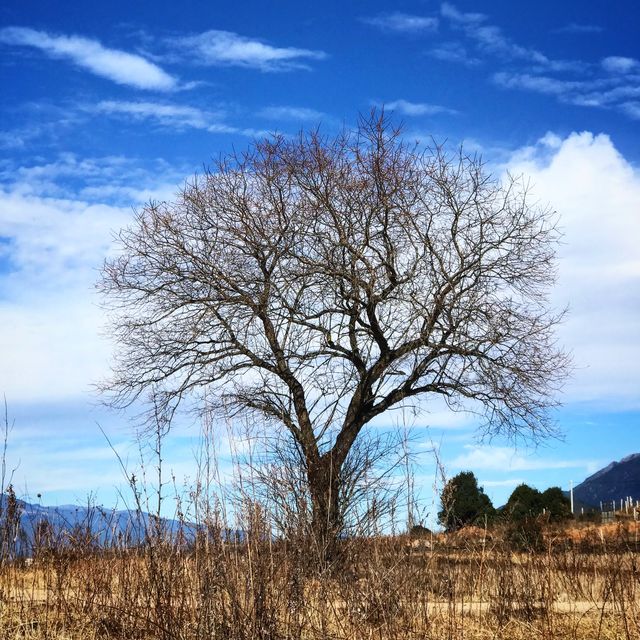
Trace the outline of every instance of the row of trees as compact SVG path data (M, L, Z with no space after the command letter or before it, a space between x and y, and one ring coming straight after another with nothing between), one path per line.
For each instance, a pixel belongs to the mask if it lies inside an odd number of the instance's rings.
M515 488L504 507L495 509L490 499L479 485L474 473L470 471L464 471L451 478L446 484L441 495L441 509L438 515L440 523L449 531L454 531L466 525L490 524L498 518L510 522L517 522L544 514L554 523L571 517L570 502L559 487L551 487L542 492L523 483Z

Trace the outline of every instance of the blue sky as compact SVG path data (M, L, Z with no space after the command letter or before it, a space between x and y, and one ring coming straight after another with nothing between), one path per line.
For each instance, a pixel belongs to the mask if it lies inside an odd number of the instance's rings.
M433 407L413 423L423 465L418 469L427 504L435 466L429 448L435 442L448 474L471 468L497 503L503 502L517 483L527 481L541 488L579 480L612 460L640 449L635 436L640 414L640 54L636 26L640 11L632 2L602 3L425 2L279 3L123 3L9 2L0 5L0 260L0 394L5 393L14 427L9 439L9 461L19 493L42 494L44 504L84 501L90 492L107 505L114 502L123 475L97 424L101 425L132 469L138 456L132 416L103 409L91 386L106 375L112 347L102 333L104 322L93 287L102 261L112 249L112 233L130 221L133 209L152 199L171 198L182 182L218 155L275 130L290 134L319 124L329 133L354 123L359 113L384 104L403 125L406 138L427 141L431 136L479 153L497 177L509 171L530 176L535 200L552 205L560 214L564 235L553 305L571 308L558 337L574 354L576 372L564 389L557 418L564 437L532 450L501 441L481 444L474 440L474 420ZM194 472L193 451L199 426L184 417L167 444L166 462L180 482ZM234 441L221 426L221 449L227 453Z

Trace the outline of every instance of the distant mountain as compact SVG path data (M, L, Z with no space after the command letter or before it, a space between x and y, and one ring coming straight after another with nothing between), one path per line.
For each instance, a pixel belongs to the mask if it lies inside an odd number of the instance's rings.
M640 500L640 453L634 453L608 465L587 478L581 483L574 487L574 500L593 507L599 507L601 502L609 502L616 501L619 508L620 500L630 497L634 500Z
M84 506L68 505L52 507L16 500L20 515L18 531L11 534L14 539L15 551L17 555L31 555L39 538L41 544L51 544L57 547L79 545L86 543L101 546L136 546L143 542L156 526L152 516L145 512L134 510L109 510L99 506ZM181 531L185 539L192 539L197 528L191 524L182 525L176 520L161 518L160 525L164 535L176 535ZM0 524L5 525L7 511L7 496L3 494L0 498Z

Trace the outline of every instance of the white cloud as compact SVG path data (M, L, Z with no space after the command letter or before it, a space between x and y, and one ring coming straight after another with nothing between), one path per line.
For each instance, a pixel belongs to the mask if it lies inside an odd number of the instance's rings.
M640 171L624 159L606 134L572 133L561 141L555 136L547 136L538 144L515 153L508 164L510 172L530 176L535 198L550 203L558 211L564 236L560 250L559 279L553 298L558 307L569 305L570 313L560 332L560 340L573 351L576 370L565 390L564 401L586 401L604 404L610 407L640 407L640 341L640 257L637 240L640 236Z
M507 472L578 468L591 469L598 468L599 462L590 459L586 460L575 459L569 460L559 460L541 457L537 451L527 455L516 452L511 447L488 446L466 445L464 448L465 452L452 459L447 466L456 469L469 469L475 471L494 471ZM490 486L499 486L495 484Z
M590 24L584 24L572 22L562 27L558 28L553 31L556 33L587 34L594 34L603 32L605 30L601 27L596 25Z
M21 104L19 109L13 115L18 117L11 117L7 111L4 112L4 130L0 131L0 148L16 150L33 149L35 144L40 148L56 145L62 141L67 142L72 130L76 130L86 122L86 117L75 106L63 105L54 105L45 99ZM7 160L11 156L4 154Z
M477 25L481 24L487 20L487 16L481 13L461 12L452 4L447 2L441 3L441 12L442 16L456 23L468 26Z
M482 50L510 58L521 59L541 65L548 65L553 62L546 56L535 49L521 46L515 43L505 36L499 27L487 23L487 16L479 13L466 13L460 11L452 4L446 2L441 5L441 13L443 17L449 20L452 25L463 31L465 35L476 43Z
M388 14L382 14L377 16L364 18L361 20L365 23L385 31L413 34L437 31L439 20L434 17L428 17L408 14L397 12Z
M389 111L394 111L400 114L411 116L433 115L443 113L453 114L457 113L456 111L440 105L425 103L416 103L401 99L389 102L383 104L384 108Z
M478 482L479 485L486 488L505 487L515 487L525 482L525 480L521 478L508 478L503 480L484 480L480 479Z
M585 107L614 109L632 118L637 119L637 111L634 104L628 100L640 96L636 75L640 67L640 61L633 58L618 56L605 57L598 64L577 60L552 59L535 48L521 45L515 42L504 33L501 28L491 23L485 14L463 12L449 2L441 4L441 15L450 27L464 36L478 57L470 55L460 42L446 42L436 46L427 52L431 57L471 66L492 56L503 68L490 76L492 82L504 88L528 91L551 96L560 102ZM601 31L598 26L571 24L555 32L589 33ZM558 73L563 73L558 77L552 76ZM510 66L505 70L506 63Z
M106 48L100 42L83 37L54 35L28 28L18 27L7 27L0 30L0 41L10 45L34 47L41 50L52 58L68 60L96 75L106 78L120 84L131 86L141 89L167 91L177 89L177 80L155 64L138 55L115 49Z
M93 384L105 377L112 348L100 335L104 319L92 292L102 260L113 250L112 238L114 232L128 223L131 218L130 202L141 202L143 195L127 200L128 204L120 206L97 195L101 187L126 188L161 197L168 195L167 182L171 174L162 171L162 164L144 173L134 163L121 158L104 158L79 160L72 156L66 156L46 165L16 168L1 175L5 184L0 190L0 325L11 329L0 333L0 349L3 365L0 369L0 389L13 403L85 397ZM78 197L85 187L96 189L96 199ZM7 176L13 172L14 182L8 183ZM131 182L125 183L122 174Z
M374 418L369 424L376 427L387 428L391 426L395 428L418 429L428 428L433 435L438 436L440 431L465 431L464 438L469 439L469 431L474 429L479 421L479 417L470 412L460 411L453 411L449 409L445 401L440 398L429 398L429 403L422 403L418 401L414 404L408 403L403 406L397 406Z
M624 74L634 71L640 67L640 62L637 60L632 58L616 56L611 56L603 59L601 63L603 68L609 73Z
M462 64L466 66L475 66L481 63L479 58L471 56L463 45L457 42L445 42L428 50L427 54L438 60Z
M0 194L0 203L2 214L0 221L0 235L13 239L12 244L11 261L15 268L20 270L21 275L29 274L34 278L40 278L43 271L56 278L57 284L62 279L75 281L75 272L95 264L95 249L99 248L103 256L110 243L110 230L113 224L124 222L129 213L108 205L53 198L44 198L3 190Z
M631 98L636 98L640 97L640 85L633 83L631 84L621 85L605 91L597 91L590 94L585 94L587 99L593 96L603 104L615 104L622 100L627 100Z
M493 81L500 86L507 88L514 88L528 90L539 93L549 94L558 96L566 94L572 90L585 85L571 81L565 80L560 80L545 76L538 76L525 73L516 73L498 72L493 75Z
M5 185L0 191L0 324L17 328L3 335L1 347L5 364L0 375L0 389L10 397L54 397L77 392L96 379L96 370L104 366L109 350L97 337L100 316L90 292L103 256L110 250L112 232L128 222L131 204L154 198L172 198L175 186L191 169L172 170L162 165L143 171L125 157L82 159L66 154L54 162L26 167L5 167L0 176ZM582 133L562 138L550 133L537 144L514 153L507 164L513 173L531 176L534 197L557 208L565 235L561 249L559 282L553 296L556 307L570 304L570 313L560 332L561 342L573 351L577 369L562 399L567 402L586 401L623 407L640 406L640 342L640 261L636 244L640 233L640 172L623 158L607 136ZM439 428L472 428L473 417L447 412L445 407L430 407L435 410L408 422ZM167 117L185 118L205 127L207 122L198 111L160 111ZM383 422L388 425L394 418L389 414Z
M325 113L310 108L291 106L272 106L263 108L259 111L258 115L263 118L279 120L313 121L318 123L323 120L328 119Z
M9 150L24 149L31 140L40 136L43 128L38 125L33 125L29 126L25 126L18 129L4 131L0 131L0 148Z
M101 101L96 105L86 106L87 110L112 116L127 118L137 121L150 120L162 126L180 131L186 129L199 129L212 133L239 134L251 137L263 135L267 132L251 129L235 127L224 122L225 113L221 111L205 111L195 107L165 103L142 101L110 101Z
M325 59L328 55L322 51L290 47L276 47L255 39L251 39L233 32L217 30L211 30L197 35L172 39L170 43L189 55L189 62L205 65L234 66L257 69L265 72L285 71L309 68L307 61Z
M640 102L625 102L620 105L620 109L630 117L636 120L640 120Z
M0 190L0 235L11 240L10 248L0 281L0 325L12 330L0 333L0 351L3 355L3 365L0 371L0 389L13 401L51 399L78 396L88 393L91 384L106 373L105 367L109 354L108 346L98 337L101 315L91 296L91 290L101 259L108 253L112 230L125 223L129 214L128 210L73 201L22 195Z
M627 79L609 78L594 78L586 80L574 80L553 78L546 75L536 75L527 73L511 72L499 72L492 75L492 79L495 84L508 89L517 89L555 96L559 101L579 106L607 108L614 108L633 118L637 117L634 110L630 105L629 99L640 97L640 87Z
M0 181L5 184L5 191L15 196L42 198L49 198L49 203L54 200L98 204L110 203L125 206L135 203L147 202L151 197L156 199L160 197L171 198L175 193L175 185L181 182L190 167L182 167L172 168L160 159L154 162L151 171L143 169L134 161L121 156L110 156L95 158L78 158L75 154L63 153L49 163L15 167L11 164L0 171ZM149 178L151 174L157 176L161 176L165 183L160 185L158 180Z
M564 60L552 59L535 48L520 45L504 34L501 28L489 23L486 14L461 12L452 3L444 2L441 6L441 15L453 29L463 34L474 47L474 51L482 58L495 57L503 66L508 63L509 69L494 72L490 77L492 82L506 89L522 90L552 96L560 102L584 107L611 108L637 119L636 109L629 100L640 96L640 90L637 85L635 73L640 67L640 62L633 58L617 56L604 57L599 64L590 63L579 60ZM428 54L433 57L470 66L479 62L477 58L470 56L464 46L456 42L448 42L431 49ZM593 32L599 29L572 24L558 31ZM551 75L562 71L560 78Z
M496 56L500 62L519 63L531 68L552 71L562 71L583 72L588 65L578 60L566 60L552 59L536 49L518 44L504 34L501 28L487 22L488 18L484 14L460 12L456 7L448 3L442 3L441 10L443 17L447 18L453 28L463 33L476 47L480 54ZM460 62L469 63L464 59L459 59Z
M182 128L191 128L206 129L211 125L212 121L220 118L220 114L216 113L206 112L194 107L180 105L143 101L119 101L107 100L88 108L96 112L111 115L123 115L138 120L152 119L167 126L176 126Z

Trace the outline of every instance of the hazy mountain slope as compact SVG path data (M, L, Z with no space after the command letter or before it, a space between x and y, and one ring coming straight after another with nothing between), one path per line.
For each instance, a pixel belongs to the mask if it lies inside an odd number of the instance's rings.
M119 545L134 546L144 541L148 532L150 536L157 530L153 517L146 513L133 510L109 510L99 506L85 506L67 505L52 507L17 500L17 506L20 514L18 532L9 534L14 541L16 555L30 555L38 538L40 544L51 544L57 547L89 544L102 546L115 544ZM180 523L175 520L163 518L161 524L163 535L176 534L180 528ZM7 512L7 496L3 494L0 498L0 521L6 524ZM195 527L187 523L182 529L182 533L189 539L195 532Z

